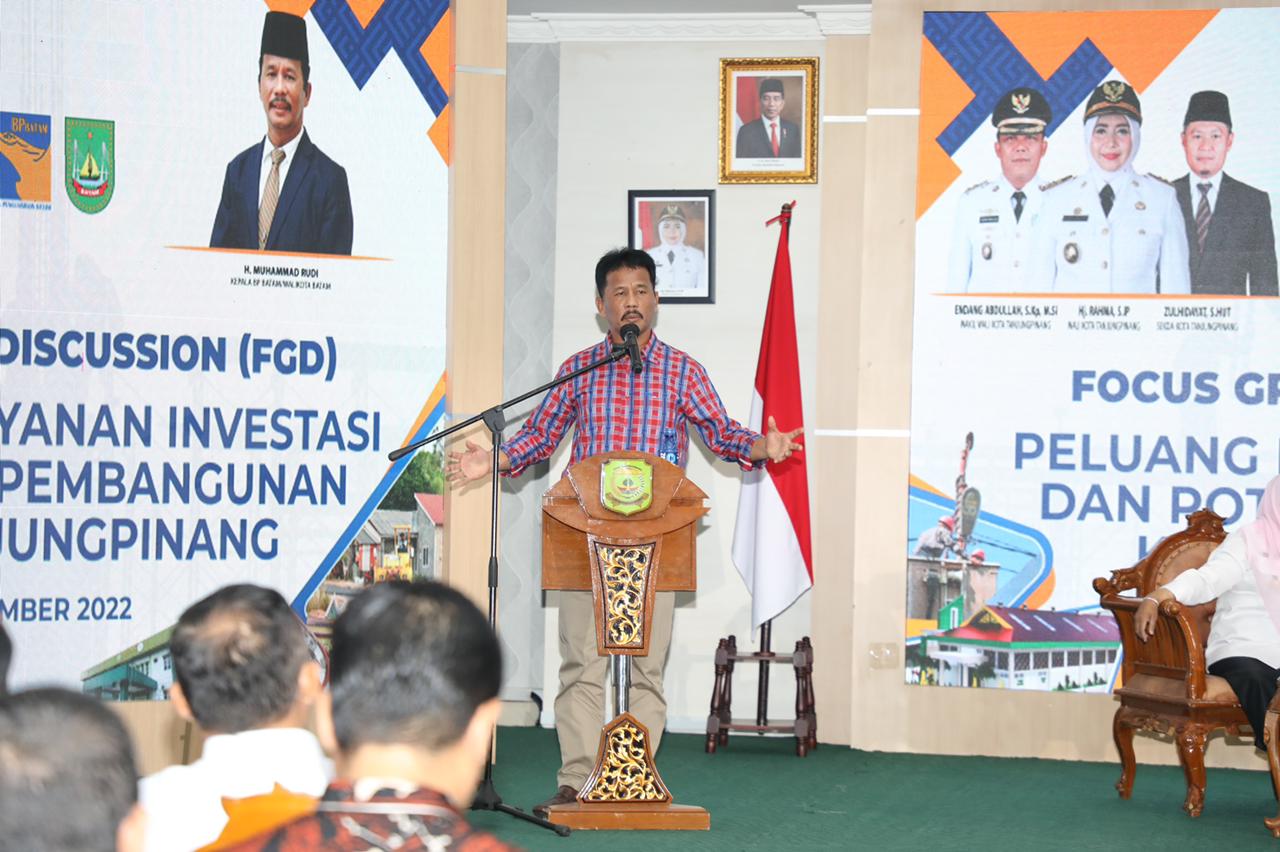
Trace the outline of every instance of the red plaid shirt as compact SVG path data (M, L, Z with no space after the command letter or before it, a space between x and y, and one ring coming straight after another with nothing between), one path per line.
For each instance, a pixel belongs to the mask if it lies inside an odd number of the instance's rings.
M748 470L755 466L750 458L751 445L762 436L729 417L703 366L685 353L658 340L653 333L643 349L644 373L635 377L626 358L597 369L550 390L517 434L501 446L510 462L509 475L518 475L529 465L549 458L571 425L575 426L571 465L591 455L609 451L626 450L649 452L685 468L688 460L688 425L694 426L711 452ZM556 376L562 376L608 355L614 346L608 337L602 342L571 357L562 364Z

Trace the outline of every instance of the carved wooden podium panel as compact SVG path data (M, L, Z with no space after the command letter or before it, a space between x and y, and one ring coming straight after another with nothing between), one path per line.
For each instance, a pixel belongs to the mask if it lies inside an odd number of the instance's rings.
M707 512L705 492L686 479L683 470L655 456L637 451L595 455L576 464L543 498L543 588L557 590L592 590L598 653L623 659L622 684L629 682L629 657L648 654L654 596L657 591L696 590L696 521ZM625 709L625 695L615 719L603 728L595 767L574 803L549 808L550 822L586 829L710 829L710 815L702 808L674 804L654 765L648 729Z
M543 496L543 588L550 590L585 590L591 588L590 552L585 541L586 534L637 541L662 540L663 560L657 591L696 591L696 520L710 510L703 504L708 495L686 478L683 470L657 457L642 452L618 452L589 457L576 465ZM640 459L653 466L652 503L645 509L625 517L601 505L600 472L605 462L615 459Z

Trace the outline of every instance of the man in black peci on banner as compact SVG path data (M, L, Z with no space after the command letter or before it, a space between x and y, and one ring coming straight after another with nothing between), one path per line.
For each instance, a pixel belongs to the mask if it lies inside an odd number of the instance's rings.
M623 326L635 325L644 368L637 376L625 359L604 366L550 390L516 435L502 444L499 460L500 470L511 477L550 457L571 426L574 432L570 466L592 455L614 451L644 451L685 468L689 455L688 427L693 426L713 453L748 470L770 461L779 463L803 448L795 440L803 430L781 431L770 417L763 436L730 419L703 366L683 352L657 339L653 332L659 299L654 287L654 260L639 249L618 249L604 254L595 267L596 311L608 324L607 338L565 360L556 375L562 376L606 356L623 341ZM533 810L545 817L548 806L571 803L593 768L603 716L607 657L598 655L590 591L561 592L559 642L562 662L555 714L562 759L556 794ZM656 593L649 655L634 657L630 711L649 729L656 754L666 720L663 676L674 617L674 592ZM450 452L445 472L453 488L491 475L492 450L467 440L465 452Z
M303 114L311 99L310 65L305 22L302 17L274 11L266 13L262 34L258 74L259 94L267 119L266 137L235 157L227 166L220 200L210 240L210 247L249 250L285 251L318 254L350 255L352 250L353 218L346 171L313 144L303 126Z
M1223 169L1234 140L1228 97L1219 91L1201 91L1190 96L1181 139L1190 173L1173 182L1186 227L1189 250L1192 294L1277 295L1277 264L1269 194L1228 176Z

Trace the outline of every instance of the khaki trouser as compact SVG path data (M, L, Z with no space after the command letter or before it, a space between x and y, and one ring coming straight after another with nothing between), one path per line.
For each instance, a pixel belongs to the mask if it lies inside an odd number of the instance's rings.
M555 703L556 725L563 763L557 775L557 784L581 788L595 764L605 710L605 690L609 657L598 655L591 591L567 591L560 594L559 643L562 660L559 673L560 687ZM655 598L649 655L632 657L630 712L650 730L652 752L656 755L666 721L666 703L663 693L663 673L671 640L675 592L657 592Z

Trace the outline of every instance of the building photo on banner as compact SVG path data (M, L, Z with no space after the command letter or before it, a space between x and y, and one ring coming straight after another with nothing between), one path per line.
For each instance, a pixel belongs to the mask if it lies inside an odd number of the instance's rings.
M629 247L643 250L653 258L655 266L655 289L664 303L692 303L713 304L715 300L714 273L714 190L631 190L628 194Z
M1186 515L1205 507L1222 516L1228 530L1253 519L1264 484L1280 469L1280 438L1275 427L1280 389L1274 193L1280 186L1280 106L1270 84L1280 71L1280 8L1088 13L925 13L921 73L909 516L905 677L912 684L1106 693L1119 685L1122 647L1115 618L1101 607L1091 581L1136 563L1164 538L1186 527Z
M434 429L444 410L451 17L445 0L405 4L398 14L360 20L346 3L315 3L299 18L277 3L117 4L85 27L82 3L14 0L3 5L4 43L30 46L0 55L0 238L6 256L0 275L0 616L18 648L44 649L16 655L11 684L57 683L112 700L164 699L172 680L168 643L174 621L189 604L230 583L251 582L278 589L323 644L330 622L358 588L389 578L437 576L443 518L440 455L427 452L388 467L385 453Z

